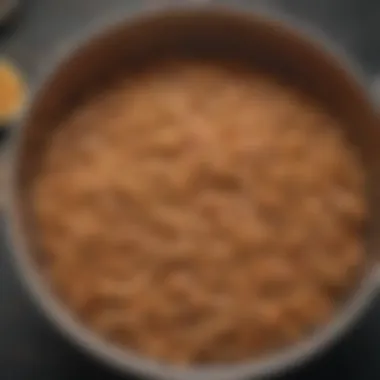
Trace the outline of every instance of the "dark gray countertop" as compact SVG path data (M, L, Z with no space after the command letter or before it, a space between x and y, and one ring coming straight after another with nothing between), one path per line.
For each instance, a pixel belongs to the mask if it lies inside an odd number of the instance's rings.
M7 380L81 380L87 377L93 379L115 379L107 371L91 363L71 348L47 326L30 304L10 265L9 254L2 239L0 239L0 380ZM11 56L22 67L30 83L38 75L42 73L46 62L55 50L61 49L67 39L76 35L90 22L97 18L106 18L117 10L125 12L140 8L149 3L159 3L164 0L24 0L24 7L16 29L0 40L0 51ZM344 46L363 66L369 78L380 69L380 2L373 0L265 0L269 5L278 7L318 26L333 39ZM358 328L337 347L312 365L284 379L319 380L329 376L339 379L376 380L380 379L380 361L378 357L380 350L380 302L377 302ZM255 3L255 0L234 0L249 5ZM229 1L219 0L221 4Z

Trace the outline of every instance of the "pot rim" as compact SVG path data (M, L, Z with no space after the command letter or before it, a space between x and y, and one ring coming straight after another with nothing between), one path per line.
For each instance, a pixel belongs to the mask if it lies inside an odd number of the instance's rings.
M223 380L252 378L256 379L270 375L279 374L309 361L328 348L345 333L364 312L374 297L379 284L379 270L376 266L369 272L357 291L347 304L329 324L310 338L285 348L277 353L269 354L255 360L234 364L218 364L183 368L170 364L161 364L154 360L142 357L129 351L120 349L107 342L76 320L67 308L49 290L28 254L27 244L20 230L16 213L15 178L17 171L20 146L18 142L21 138L26 118L34 103L30 100L24 112L19 127L12 131L9 155L11 164L6 189L5 215L8 245L19 276L42 313L59 331L84 352L122 373L132 373L162 380ZM71 59L79 49L91 41L96 41L98 37L108 34L114 27L129 22L137 23L142 20L153 18L158 15L182 12L207 12L211 18L213 14L230 14L237 17L250 18L251 22L257 22L280 25L282 31L317 48L324 56L331 56L333 62L341 66L363 94L367 94L363 73L342 48L333 45L323 33L303 24L299 20L271 7L235 5L223 6L212 4L183 4L181 5L170 5L163 8L123 13L109 19L99 25L97 21L79 40L75 38L73 43L67 44L50 66L49 74L42 77L49 78L61 68L61 63ZM46 82L40 78L31 93L36 95ZM374 108L373 100L368 96L368 103ZM74 53L67 54L75 44Z

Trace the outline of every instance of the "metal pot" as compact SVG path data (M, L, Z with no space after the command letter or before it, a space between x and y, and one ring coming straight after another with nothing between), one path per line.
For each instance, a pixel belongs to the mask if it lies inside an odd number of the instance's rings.
M267 375L273 375L310 360L337 340L364 312L371 302L380 282L380 274L376 259L380 244L376 234L380 226L379 200L380 180L380 162L378 118L360 72L343 53L303 27L294 27L294 21L260 12L246 12L234 8L221 8L214 6L197 6L186 8L169 8L131 17L88 36L57 64L35 93L12 143L12 163L9 182L9 200L7 204L7 217L10 242L15 264L33 299L48 319L75 344L93 357L126 374L131 373L160 380L207 380L254 379ZM80 324L50 291L40 274L31 253L36 250L33 238L33 222L30 217L30 204L27 188L38 167L41 152L58 122L82 100L90 96L120 71L131 74L136 67L166 55L173 54L184 56L213 56L223 58L231 57L268 66L278 74L285 75L304 86L345 121L347 137L359 147L368 177L368 196L372 213L368 233L368 266L366 274L350 299L330 324L308 339L262 359L231 365L216 365L181 368L160 363L117 348L106 342Z

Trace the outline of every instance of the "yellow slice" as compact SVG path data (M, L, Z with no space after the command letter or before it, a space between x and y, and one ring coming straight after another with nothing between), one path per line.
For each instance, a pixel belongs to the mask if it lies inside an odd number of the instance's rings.
M24 83L17 69L9 62L3 59L0 59L0 123L9 122L18 114L24 102L26 92Z

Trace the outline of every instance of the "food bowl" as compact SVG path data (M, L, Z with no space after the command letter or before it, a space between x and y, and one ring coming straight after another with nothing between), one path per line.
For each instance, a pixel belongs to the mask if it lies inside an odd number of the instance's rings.
M316 356L338 339L363 313L371 302L379 284L379 271L377 261L378 240L377 231L380 225L379 202L380 154L377 148L380 135L377 115L369 98L361 74L338 49L333 49L325 42L284 19L257 12L244 12L235 8L221 8L213 6L198 6L187 8L171 8L131 17L89 36L56 65L32 98L31 103L12 142L12 161L9 184L9 201L7 205L7 218L11 249L15 264L33 299L48 319L74 343L93 357L126 374L132 374L165 380L203 380L259 378L265 375L274 375L307 361ZM52 294L40 273L32 254L35 249L32 219L29 212L28 187L36 172L42 152L55 126L79 104L121 73L132 75L143 64L174 55L183 58L196 56L238 60L268 68L278 75L285 76L306 89L345 122L345 135L359 149L367 175L368 199L371 212L367 244L368 264L365 275L349 299L330 323L308 339L263 358L239 364L225 364L194 366L184 368L163 364L118 348L103 340L76 320L62 303Z
M20 71L13 62L6 58L0 56L0 77L1 89L5 98L6 95L6 101L2 102L0 106L0 127L3 131L8 126L15 123L21 113L27 94L26 83Z

